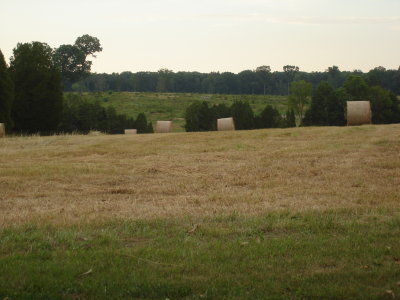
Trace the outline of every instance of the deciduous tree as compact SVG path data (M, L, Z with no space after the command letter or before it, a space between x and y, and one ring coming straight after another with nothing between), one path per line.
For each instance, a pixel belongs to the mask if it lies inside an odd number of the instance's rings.
M285 65L283 68L284 73L286 74L287 81L288 95L290 92L290 85L294 79L295 75L299 72L299 67L290 65Z
M92 62L86 59L89 56L97 57L94 54L97 52L101 52L102 50L99 39L86 34L82 36L77 38L74 45L62 45L56 49L54 54L55 60L57 64L61 69L64 86L68 89L72 84L88 76L90 73Z
M289 106L292 110L293 109L299 120L303 120L304 114L304 110L309 101L309 98L311 94L312 87L311 83L309 83L303 80L299 80L301 81L296 81L292 83L291 88L291 93L289 97Z
M265 66L265 65L256 68L256 73L258 76L263 85L263 94L266 95L266 86L269 80L270 76L271 70L270 66Z

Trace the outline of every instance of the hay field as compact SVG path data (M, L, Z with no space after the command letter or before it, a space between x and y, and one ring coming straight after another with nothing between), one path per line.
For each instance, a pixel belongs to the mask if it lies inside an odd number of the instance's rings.
M395 125L333 128L307 128L222 132L157 134L132 136L118 135L85 136L17 137L0 139L0 226L6 226L39 221L67 224L108 218L147 219L163 217L208 216L237 212L252 215L281 210L300 211L348 208L354 209L379 208L398 209L400 200L400 125Z
M322 127L225 132L82 136L74 135L43 137L8 137L0 140L0 299L291 299L394 299L400 295L400 125L366 126L356 127Z

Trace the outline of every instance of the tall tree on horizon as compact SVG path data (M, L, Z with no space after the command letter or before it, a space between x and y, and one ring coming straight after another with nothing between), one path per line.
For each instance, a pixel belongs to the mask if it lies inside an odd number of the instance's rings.
M265 66L265 65L256 68L256 73L258 76L263 85L263 94L266 95L266 86L268 82L270 76L271 70L270 66Z
M103 51L98 38L86 34L77 38L74 45L64 44L55 49L54 56L56 63L61 70L63 83L67 89L74 83L87 77L90 73L92 62L88 60L88 56L96 57L94 53Z
M299 72L299 68L298 66L286 65L283 68L284 73L286 74L287 82L287 93L289 96L290 92L290 86L294 79L296 74Z

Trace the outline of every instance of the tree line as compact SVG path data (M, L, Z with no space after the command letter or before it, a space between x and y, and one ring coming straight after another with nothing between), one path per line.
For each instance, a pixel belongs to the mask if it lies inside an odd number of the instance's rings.
M192 103L187 109L185 115L185 129L187 132L198 131L212 131L217 130L217 119L222 118L233 117L235 125L235 129L240 130L245 130L267 128L279 128L294 127L296 126L295 117L293 110L289 109L285 115L282 117L278 110L270 105L267 105L259 115L255 115L249 103L241 100L234 102L231 106L227 106L224 104L215 104L211 106L206 101Z
M66 87L66 90L94 92L103 91L161 92L173 92L223 94L258 94L289 95L291 82L303 80L310 83L315 87L322 81L326 81L335 89L341 87L349 76L361 76L370 86L379 85L400 96L400 70L387 70L382 67L375 68L366 73L357 70L351 71L342 71L336 66L329 67L325 72L301 72L298 66L285 65L282 71L276 71L272 72L270 66L261 66L253 70L245 70L236 74L229 72L213 72L209 73L191 72L176 72L166 69L161 69L157 72L127 72L107 74L93 74L82 80Z
M125 128L137 128L138 133L153 132L152 124L147 122L146 116L142 113L135 119L117 113L112 107L106 108L102 107L99 102L89 102L76 95L63 96L63 89L89 75L92 62L86 58L91 55L102 50L98 38L85 35L77 38L73 45L62 45L54 50L45 43L38 42L26 43L19 43L13 51L13 55L10 60L10 67L6 64L4 56L0 50L0 123L5 123L8 132L12 132L20 134L30 134L37 133L44 134L81 132L86 133L92 130L98 130L108 133L123 133Z
M312 84L303 80L295 81L290 85L290 91L288 109L283 115L274 107L268 104L259 115L255 115L248 102L236 101L230 107L220 104L209 106L208 102L194 103L187 108L185 116L186 122L185 127L186 131L209 131L216 130L217 122L219 118L233 117L236 130L270 128L296 127L296 122L301 126L342 126L346 124L346 102L369 100L371 104L372 116L372 123L379 124L400 123L400 111L399 100L393 92L378 85L370 85L362 76L352 75L347 78L342 87L336 89L327 81L321 81L314 90Z

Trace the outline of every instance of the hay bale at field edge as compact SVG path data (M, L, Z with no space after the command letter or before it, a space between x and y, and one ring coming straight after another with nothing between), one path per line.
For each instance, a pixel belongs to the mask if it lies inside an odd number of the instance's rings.
M168 133L172 131L172 121L157 121L156 126L156 133Z
M218 131L226 131L235 130L235 128L234 121L232 117L228 118L222 118L217 120L217 127Z
M371 124L372 122L372 113L371 108L370 101L348 101L347 104L347 126L356 125Z
M137 134L137 129L125 129L124 132L124 134L132 135Z
M0 123L0 138L4 137L5 135L5 124L4 123Z

